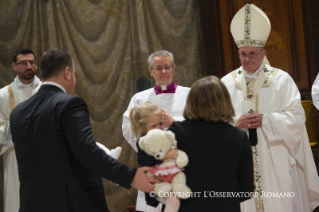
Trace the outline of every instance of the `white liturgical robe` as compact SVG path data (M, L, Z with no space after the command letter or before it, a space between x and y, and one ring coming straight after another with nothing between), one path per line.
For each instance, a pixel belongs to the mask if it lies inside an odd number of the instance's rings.
M0 89L0 151L0 155L3 155L3 162L4 170L3 168L4 178L4 212L18 212L20 204L19 203L19 185L18 170L16 158L12 140L10 130L10 124L9 120L11 112L16 105L28 99L37 92L41 85L40 79L35 76L35 79L29 84L24 84L16 77L11 84Z
M255 113L263 113L262 127L257 128L258 143L256 147L258 152L257 158L260 175L263 207L265 212L281 212L285 211L294 212L308 212L314 210L319 204L319 181L305 125L305 113L301 103L301 99L299 91L295 83L288 73L270 66L263 63L258 70L259 74L264 74L264 82L257 96L253 96L255 103ZM243 86L247 85L245 77L248 73L241 67L222 78L222 82L226 85L231 97L236 116L235 121L242 115L248 112L247 103L248 102L246 90ZM242 203L241 208L243 212L256 212L255 198L252 198ZM279 195L290 195L285 197Z
M128 142L137 153L136 141L137 141L132 132L129 120L129 115L130 111L134 106L138 105L147 101L151 102L157 105L171 116L173 117L175 121L184 121L183 113L187 98L190 88L187 87L177 86L175 93L164 93L156 95L154 88L151 88L136 94L132 97L128 107L123 116L122 129L123 135ZM136 210L141 211L162 211L158 208L154 208L150 206L146 206L145 195L144 197L144 192L139 191L138 194L136 206Z
M312 96L313 104L319 111L319 74L318 74L312 86L312 94L311 92Z

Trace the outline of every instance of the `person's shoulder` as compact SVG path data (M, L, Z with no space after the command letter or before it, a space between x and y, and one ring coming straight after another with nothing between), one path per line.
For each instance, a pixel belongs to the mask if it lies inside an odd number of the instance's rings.
M177 84L177 88L181 90L189 91L190 89L190 87L186 87L178 85Z
M150 88L146 90L136 93L133 95L130 101L130 104L133 104L133 106L137 105L141 103L149 100L150 98L150 96L155 95L155 92L153 87L151 88Z
M139 97L148 95L152 93L153 91L154 93L154 88L152 87L153 88L146 89L146 90L135 93L133 97L131 98L138 98Z
M268 71L273 75L274 73L275 77L276 78L280 78L278 77L285 78L291 78L291 77L288 72L285 71L279 68L274 67L270 66L267 63L265 66Z
M221 78L221 80L225 78L230 77L233 71L232 71L228 73Z
M184 122L174 121L170 127L167 129L171 131L177 131L175 130L179 129L183 128L183 124L181 123L183 123L187 120L182 121Z
M235 127L231 125L232 129L233 127L234 133L235 131L237 135L242 138L247 136L247 135L246 131L243 130Z
M190 90L190 88L189 87L185 87L177 85L176 92L174 93L176 93L180 96L182 96L187 97Z
M240 67L236 69L223 76L221 79L221 80L225 85L225 82L229 82L229 81L233 82L234 80L232 75L237 72L240 68Z
M234 130L233 133L234 131L234 135L236 135L237 139L237 141L241 141L237 143L239 144L239 145L243 147L246 146L246 147L250 147L251 144L250 144L247 133L246 131L242 130L232 126Z
M292 78L289 73L280 69L278 69L277 76L279 76L283 78L292 79Z
M10 85L7 85L3 87L0 89L0 95L2 98L3 95L7 95L8 93L8 86Z
M170 128L174 128L182 126L183 125L181 124L187 120L184 120L183 122L175 121L174 121L170 127Z
M1 88L0 87L0 91L9 89L7 87L12 84L7 84L9 85L6 85Z
M272 79L271 80L271 84L276 85L274 86L283 85L281 86L286 87L288 85L295 84L295 82L289 73L281 69L272 67L268 67L270 68L267 70L271 70L273 73Z
M176 121L172 123L172 124L168 129L168 131L170 131L174 133L176 138L185 138L185 137L189 131L189 130L186 129L190 128L184 123L188 120L185 120L181 122Z
M247 134L246 131L245 131L241 129L237 128L229 123L224 122L220 122L220 127L224 129L223 130L226 134L230 135L235 136L238 138L243 138L248 135Z
M171 126L170 126L168 130L175 132L184 132L186 133L189 128L193 127L199 123L199 121L193 120L182 120L184 121L179 122L181 121L174 121Z
M86 105L85 101L81 98L77 96L73 95L70 95L63 92L59 92L54 95L54 103L55 101L57 105L61 105L62 107L67 106L67 107L74 106L83 105L87 106Z
M81 97L73 95L70 95L63 92L64 93L59 93L59 94L63 100L71 102L84 102L84 101Z

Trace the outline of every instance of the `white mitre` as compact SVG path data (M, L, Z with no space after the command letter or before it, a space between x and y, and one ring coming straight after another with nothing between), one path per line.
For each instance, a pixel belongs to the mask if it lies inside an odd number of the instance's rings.
M269 36L271 28L270 22L267 16L263 11L253 4L247 4L237 12L232 20L230 28L233 37L238 48L250 46L248 47L264 47L265 44Z

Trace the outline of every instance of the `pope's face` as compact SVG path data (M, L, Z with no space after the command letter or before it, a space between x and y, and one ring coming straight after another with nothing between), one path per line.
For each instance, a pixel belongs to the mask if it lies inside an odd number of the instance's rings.
M262 62L264 57L266 54L266 50L263 50L263 48L257 47L241 47L240 49L239 47L238 54L241 55L245 55L248 57L244 58L240 58L243 69L249 73L252 74L259 68ZM255 60L251 58L251 56L256 56Z
M175 65L172 65L171 61L169 56L156 56L152 58L153 64L153 65L150 69L149 67L150 74L155 80L157 85L167 85L173 81L173 77L175 70Z

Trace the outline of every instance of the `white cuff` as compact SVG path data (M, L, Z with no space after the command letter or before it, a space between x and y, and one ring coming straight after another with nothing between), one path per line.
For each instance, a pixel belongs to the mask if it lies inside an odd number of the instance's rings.
M4 131L1 143L2 145L10 147L13 147L12 137L10 127L10 121L7 121L4 125Z

